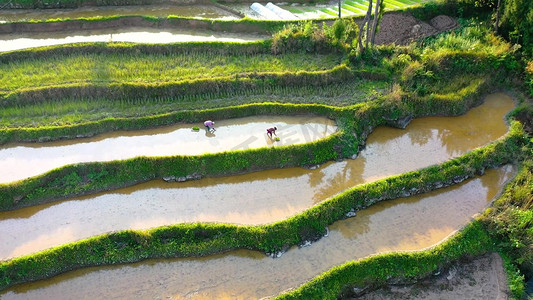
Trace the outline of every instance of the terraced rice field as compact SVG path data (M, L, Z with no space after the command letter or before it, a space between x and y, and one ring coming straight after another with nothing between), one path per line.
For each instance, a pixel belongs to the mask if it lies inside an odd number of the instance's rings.
M93 43L0 53L0 170L5 169L0 179L0 299L116 298L259 299L280 295L328 272L335 272L362 262L366 278L356 271L333 282L334 288L311 289L311 294L324 298L352 297L341 293L389 280L415 279L439 272L454 261L495 249L497 244L475 216L482 213L497 199L531 149L531 142L518 121L505 117L524 101L493 90L509 76L504 66L492 73L495 57L504 61L510 45L475 26L451 37L463 46L475 40L477 52L471 47L449 50L450 44L436 39L411 47L381 46L368 58L352 56L338 45L320 53L294 48L275 55L271 40L248 43L126 44ZM288 6L293 13L337 17L334 4L327 7ZM343 1L343 16L364 14L367 2ZM385 0L386 9L393 10L424 2L412 0ZM208 119L216 121L216 131L204 130L202 123ZM266 128L277 126L276 136L267 137ZM298 291L286 297L309 299ZM232 24L237 27L256 23L246 20Z
M279 6L291 12L300 18L325 18L338 17L338 4L333 4L325 5L327 4L307 5L296 5L281 5ZM341 16L348 16L365 15L368 8L368 1L360 0L341 0ZM396 10L410 6L417 5L427 2L429 0L383 0L385 5L385 9L389 11Z

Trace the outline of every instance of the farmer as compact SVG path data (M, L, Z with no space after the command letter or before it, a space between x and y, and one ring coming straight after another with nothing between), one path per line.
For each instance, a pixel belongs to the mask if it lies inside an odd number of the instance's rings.
M275 127L267 129L267 135L271 138L272 138L272 134L276 135L276 136L278 135L274 132L277 130L277 127Z
M207 131L215 131L214 124L216 123L210 120L208 120L204 122L204 126L206 127Z

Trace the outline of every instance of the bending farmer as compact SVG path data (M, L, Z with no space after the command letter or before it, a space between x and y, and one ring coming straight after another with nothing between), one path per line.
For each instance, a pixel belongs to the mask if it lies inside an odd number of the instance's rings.
M271 138L272 138L272 134L276 135L276 136L278 135L274 132L277 130L277 127L275 127L267 129L267 135Z
M216 123L210 120L208 120L204 122L204 125L208 131L215 131L214 124Z

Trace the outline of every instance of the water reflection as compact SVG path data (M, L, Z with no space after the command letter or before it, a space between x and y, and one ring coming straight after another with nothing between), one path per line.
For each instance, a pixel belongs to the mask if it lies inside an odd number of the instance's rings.
M445 161L464 152L444 147L437 133L428 138L424 146L411 142L409 132L431 128L452 132L456 122L470 122L478 125L480 133L485 128L491 130L490 134L479 134L481 139L461 139L464 135L461 130L451 139L458 143L463 142L468 144L464 151L486 144L504 134L508 130L502 117L514 104L508 97L500 96L502 98L490 98L483 105L472 110L463 117L443 117L422 119L422 125L416 120L405 130L386 128L378 128L369 136L367 146L357 159L338 162L330 162L315 170L292 168L264 171L235 176L208 178L180 183L165 183L161 181L153 181L127 188L49 204L0 213L0 236L5 237L0 245L0 258L14 257L110 231L129 229L141 229L184 222L219 222L245 224L262 224L284 219L301 212L334 195L354 186L388 176L403 173ZM294 137L293 131L297 125L289 124L280 128L278 133L284 141ZM310 127L306 129L310 135L302 134L302 139L321 136L313 133L326 133L324 127ZM207 139L215 143L219 141L219 136L225 132L225 126L217 126L216 138ZM269 140L263 131L270 126L261 126L259 141L264 142ZM50 232L56 232L57 228L69 228L70 230L50 236ZM494 101L508 103L502 108L491 105ZM247 139L242 135L234 144L238 145ZM485 110L486 115L475 114L476 110ZM488 115L493 121L491 125L484 121ZM169 138L164 138L162 142L168 142ZM231 129L231 135L237 135ZM453 147L453 142L446 147Z
M22 179L40 174L57 167L73 163L97 161L107 161L131 158L139 156L156 156L189 155L220 152L231 150L258 148L268 146L280 146L311 142L329 135L337 131L334 121L325 118L305 116L286 117L280 116L258 116L251 117L216 121L217 132L213 133L206 132L202 124L184 124L132 132L116 132L106 133L93 138L60 141L44 143L34 143L10 144L0 147L0 182L9 182ZM266 130L275 123L279 129L278 135L281 139L275 143L266 136ZM202 128L200 132L192 131L193 125Z
M86 18L101 16L115 16L119 15L124 16L130 15L164 17L171 15L186 17L215 19L232 20L239 19L240 17L227 11L214 6L204 5L170 5L159 4L155 5L142 5L120 6L87 6L71 9L3 9L0 18L0 23L5 22L17 22L35 20L44 20L61 18L64 19L68 18L73 19L85 17Z
M239 33L219 32L203 30L172 29L142 28L136 28L112 28L97 30L91 30L75 32L28 33L18 34L0 34L0 52L36 47L85 42L124 42L147 43L170 43L200 41L248 42L260 40L268 38L268 36L251 33Z
M213 299L223 295L236 299L256 299L277 294L286 289L297 286L332 267L348 261L381 252L418 250L434 245L468 223L473 215L483 210L496 196L503 185L517 171L511 165L495 170L488 170L484 176L466 181L458 185L422 195L383 202L359 212L356 217L334 223L330 228L330 235L309 246L300 249L292 248L279 259L272 259L256 252L242 250L201 258L156 260L120 266L85 269L58 276L49 280L19 286L0 294L3 299L20 299L33 298L46 299L69 298L102 298L135 299L172 298Z

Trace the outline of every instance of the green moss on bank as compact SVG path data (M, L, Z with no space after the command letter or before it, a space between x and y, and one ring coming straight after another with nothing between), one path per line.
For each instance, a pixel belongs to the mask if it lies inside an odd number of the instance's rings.
M149 258L202 256L238 248L252 249L270 253L282 251L293 245L320 238L326 231L326 226L345 217L346 213L353 209L360 210L378 201L401 197L407 190L411 195L435 189L438 186L447 186L471 177L489 167L493 167L521 159L523 145L526 140L519 124L514 122L511 131L504 139L455 159L439 165L354 187L317 205L302 213L286 220L263 226L241 226L222 224L184 224L160 227L155 229L139 231L127 230L95 237L85 240L61 246L45 251L0 263L0 290L15 284L46 278L68 271L84 267L138 261ZM486 250L487 241L467 239L461 242L481 244L463 248L459 253L477 253L476 247ZM409 260L401 264L414 264L405 276L418 276L427 272L428 266L413 267L415 262ZM381 265L373 271L385 277L389 270ZM443 255L459 255L452 252L443 252ZM435 268L437 263L428 263L430 267Z
M339 295L350 296L352 292L350 292L350 288L365 288L369 287L376 288L385 285L392 280L403 282L409 282L426 277L447 266L451 263L466 256L478 256L494 249L493 241L478 221L474 221L465 227L462 231L446 241L428 250L415 252L382 254L356 261L352 261L336 267L316 277L307 283L293 290L278 296L274 299L338 299Z

